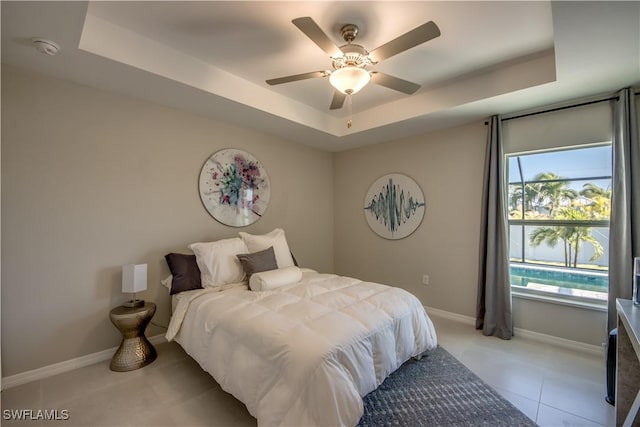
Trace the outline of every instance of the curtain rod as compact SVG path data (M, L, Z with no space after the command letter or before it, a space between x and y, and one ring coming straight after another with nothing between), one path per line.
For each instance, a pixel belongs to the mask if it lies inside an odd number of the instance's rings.
M558 111L579 107L615 100L617 101L620 98L617 96L608 96L604 98L594 99L590 101L579 102L579 103L561 106L552 108L548 108L543 110L520 114L501 119L502 122L541 114ZM485 121L484 124L488 125L490 121Z
M613 100L617 100L620 98L617 96L607 98L574 104L560 107L552 108L544 110L528 113L518 115L502 119L502 121L507 121L536 115L568 109L590 105Z

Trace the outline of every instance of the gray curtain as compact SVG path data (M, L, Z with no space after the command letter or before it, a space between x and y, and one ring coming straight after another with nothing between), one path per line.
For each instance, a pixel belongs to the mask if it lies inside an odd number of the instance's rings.
M613 112L613 146L612 205L610 221L608 327L609 331L617 326L616 298L630 299L632 295L633 256L640 256L640 150L634 91L630 89L625 89L618 93L618 100L614 101Z
M513 335L508 246L508 231L506 218L504 172L504 158L502 146L502 138L501 121L498 116L493 116L490 120L486 152L482 202L478 288L476 314L476 329L482 329L483 334L497 336L503 339L510 339Z

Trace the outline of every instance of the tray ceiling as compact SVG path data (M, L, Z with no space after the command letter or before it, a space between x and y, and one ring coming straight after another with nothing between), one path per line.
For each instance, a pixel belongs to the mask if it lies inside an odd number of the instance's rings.
M62 78L209 115L332 151L402 137L503 113L616 89L640 82L640 4L636 2L436 2L244 2L2 2L2 62L42 71ZM406 95L371 83L352 97L352 113L347 107L331 112L328 107L334 92L326 77L274 86L266 85L266 79L311 71L332 69L327 55L291 23L292 18L310 15L336 44L341 45L340 26L351 22L361 27L356 42L371 50L431 19L440 27L441 36L386 60L372 68L422 85L415 95ZM63 46L61 52L52 58L41 54L28 44L31 36L50 38ZM345 126L348 119L353 119L353 128Z

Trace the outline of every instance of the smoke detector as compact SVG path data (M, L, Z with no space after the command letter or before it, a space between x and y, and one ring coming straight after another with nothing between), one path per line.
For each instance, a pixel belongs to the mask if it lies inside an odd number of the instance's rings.
M37 50L42 53L53 56L60 50L60 46L56 43L50 40L45 39L41 38L32 38L32 41Z

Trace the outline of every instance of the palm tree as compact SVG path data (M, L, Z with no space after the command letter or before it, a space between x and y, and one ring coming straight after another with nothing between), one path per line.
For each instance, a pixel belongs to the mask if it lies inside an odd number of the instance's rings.
M549 218L554 218L554 211L560 207L574 200L578 197L578 193L574 190L567 187L567 182L562 180L563 178L552 172L545 172L535 175L533 181L543 181L534 184L538 194L535 201L538 206L547 209Z
M592 262L600 258L603 254L604 250L601 244L593 237L591 233L591 229L587 227L576 227L577 229L573 236L573 240L571 244L574 246L574 256L573 267L577 267L578 250L581 243L589 243L593 246L594 250L594 255L588 260Z
M565 267L570 267L570 262L571 256L570 249L567 238L561 227L539 227L532 231L529 237L531 246L537 247L546 242L550 248L555 248L558 242L562 239L564 247L564 253Z
M591 227L576 226L567 227L569 241L574 250L574 256L573 267L577 267L577 262L578 254L581 243L586 242L591 243L594 249L594 254L590 259L590 261L594 261L600 258L604 252L602 245L592 236ZM589 220L589 213L586 212L584 208L578 206L574 206L569 208L563 208L559 215L563 218L561 219L578 220Z
M592 198L595 196L600 196L605 197L609 199L611 198L611 189L608 188L606 189L592 183L587 183L583 185L583 189L580 191L580 195L588 198Z
M581 196L586 198L588 210L591 215L591 219L609 219L611 208L611 195L612 193L610 188L606 189L592 183L585 183L580 193Z
M522 219L522 205L524 202L524 207L525 217L530 216L535 210L533 201L534 201L539 191L536 189L534 184L524 184L524 201L523 198L523 189L521 184L510 184L509 207L510 215L512 219Z
M564 249L564 259L566 267L577 267L577 261L581 245L586 242L591 244L594 249L594 254L589 261L595 261L603 255L604 250L601 244L592 236L590 227L578 226L554 226L552 227L541 227L534 230L530 235L530 244L535 247L540 245L545 242L553 249L561 239L563 241ZM565 207L560 209L557 215L557 219L584 220L589 218L584 210L574 207Z
M592 183L585 184L580 192L568 187L567 183L563 178L552 172L543 172L534 176L532 182L524 185L524 193L525 215L535 216L540 213L546 211L545 217L550 219L573 220L609 219L611 193L610 189L604 189ZM569 225L565 226L549 226L539 227L532 231L529 237L531 246L537 247L546 242L553 249L561 240L564 248L564 259L566 267L576 267L581 247L584 243L590 243L594 249L594 254L589 261L594 261L600 258L604 252L602 245L593 237L590 227ZM510 193L510 203L512 207L521 206L523 194L523 187L521 184ZM586 197L587 203L578 203L578 196Z

